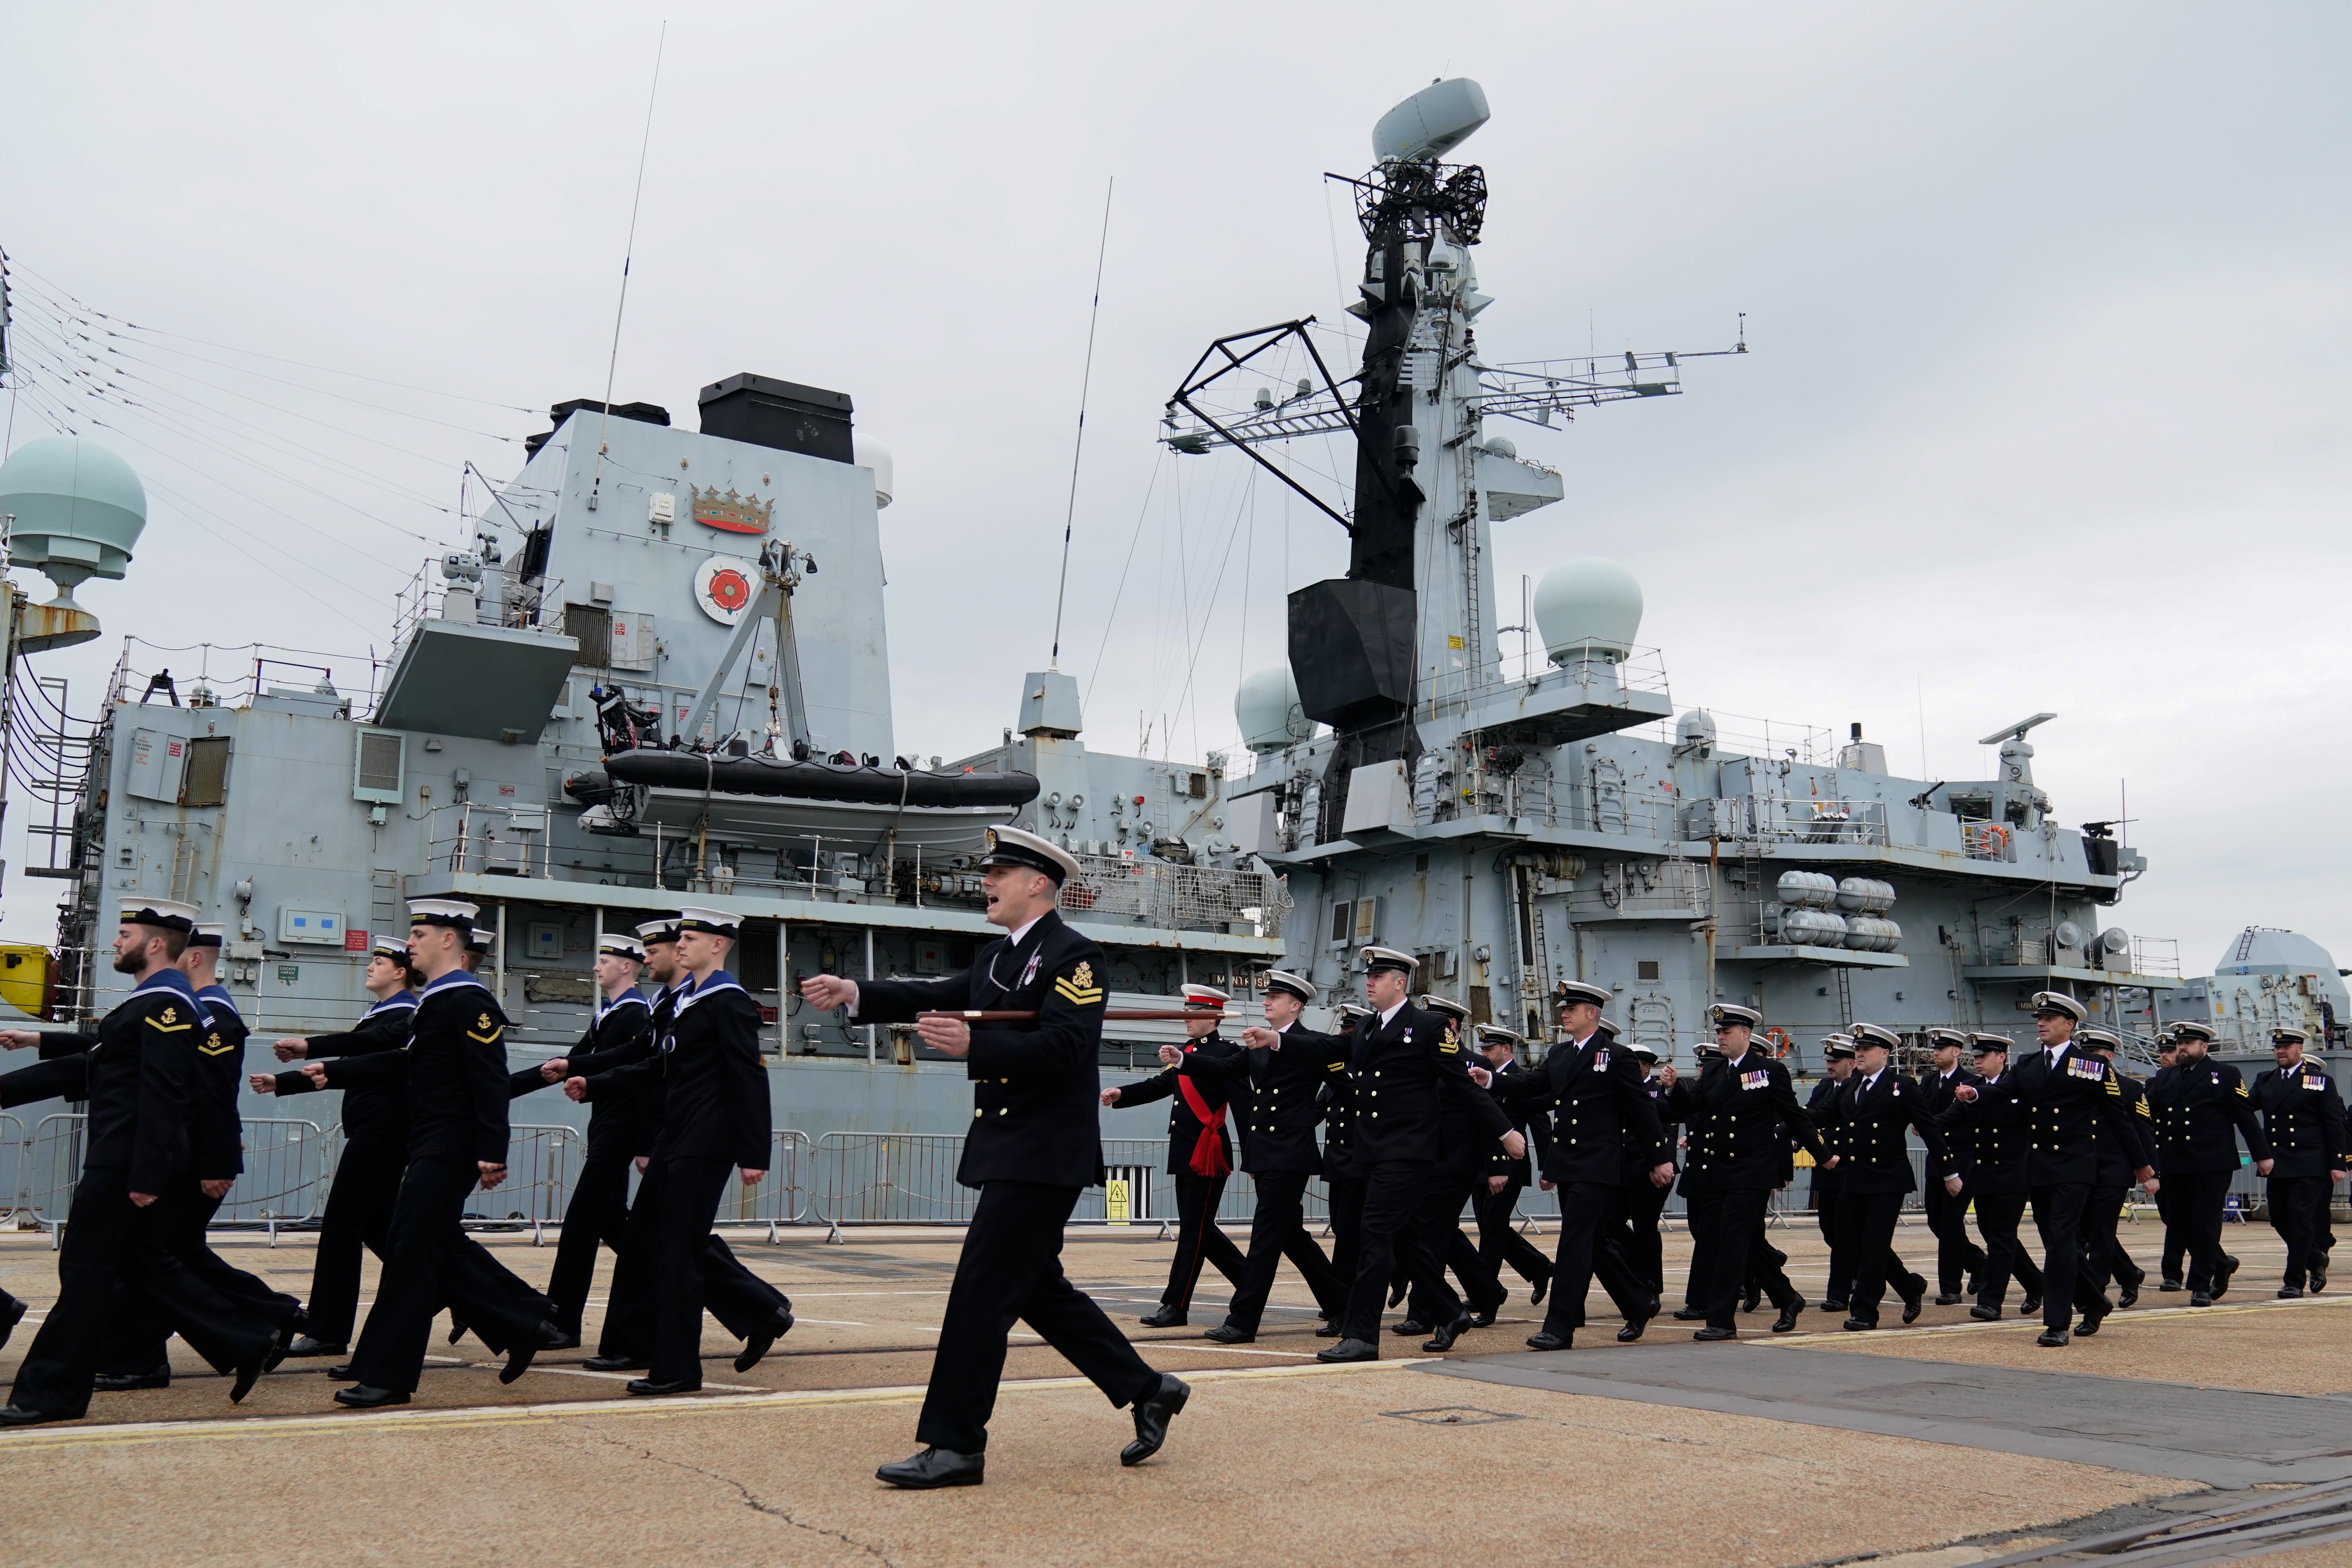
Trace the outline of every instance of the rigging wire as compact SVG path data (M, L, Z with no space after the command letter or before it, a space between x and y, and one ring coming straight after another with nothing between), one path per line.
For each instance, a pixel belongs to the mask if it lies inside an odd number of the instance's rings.
M1048 670L1058 669L1058 653L1084 436L1086 415L1090 394L1091 364L1096 342L1101 289L1116 174L1108 180L1092 300L1068 497L1054 628Z
M1159 482L1162 466L1170 456L1164 447L1160 447L1142 500L1118 583L1106 617L1102 637L1089 679L1082 709L1091 701L1091 696L1113 628L1118 625L1117 616L1139 539Z
M643 181L648 154L663 52L666 47L667 19L661 25L652 78L625 255L624 268L608 362L608 376L600 420L598 448L586 507L592 510L596 509L601 480L601 470L607 449L611 398L616 373L618 349L634 250L634 237L641 205Z

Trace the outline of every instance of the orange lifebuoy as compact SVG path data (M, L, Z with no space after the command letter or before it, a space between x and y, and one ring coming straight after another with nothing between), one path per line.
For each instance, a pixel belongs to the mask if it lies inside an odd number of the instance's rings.
M1771 1047L1773 1056L1777 1058L1786 1058L1791 1049L1791 1038L1786 1030L1777 1026L1765 1030L1765 1040Z

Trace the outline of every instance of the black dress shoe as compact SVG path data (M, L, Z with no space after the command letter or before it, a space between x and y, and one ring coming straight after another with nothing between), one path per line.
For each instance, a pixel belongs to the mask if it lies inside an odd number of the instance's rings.
M0 1427L15 1427L42 1423L63 1418L51 1414L11 1404L0 1407Z
M1317 1353L1318 1362L1331 1363L1368 1362L1379 1360L1378 1346L1373 1342L1353 1338L1341 1338L1337 1343Z
M768 1322L746 1339L744 1348L733 1360L734 1370L740 1373L751 1372L769 1352L775 1342L790 1331L796 1320L788 1310L779 1309Z
M1143 1326L1150 1328L1163 1328L1186 1326L1188 1314L1182 1310L1163 1304L1150 1312L1140 1316L1138 1321Z
M355 1375L355 1367L353 1363L344 1363L331 1365L325 1371L331 1380L341 1381L352 1379Z
M1499 1307L1488 1307L1474 1310L1470 1315L1471 1326L1477 1328L1492 1327L1496 1321Z
M1879 1326L1876 1320L1850 1316L1842 1322L1842 1328L1848 1331L1874 1331Z
M447 1338L447 1343L456 1344L460 1341L467 1331L467 1326L453 1310L448 1313L450 1323Z
M232 1404L240 1403L262 1376L274 1368L285 1358L286 1342L282 1331L273 1331L257 1354L235 1367L235 1379L230 1394Z
M1429 1325L1412 1316L1390 1327L1389 1332L1400 1336L1412 1336L1427 1335L1433 1331Z
M2165 1292L2178 1292L2185 1288L2183 1280L2177 1277L2165 1277L2159 1283L2159 1290Z
M2094 1316L2085 1314L2072 1331L2076 1335L2082 1337L2089 1337L2096 1334L2104 1320L2104 1315Z
M2042 1304L2042 1295L2039 1292L2025 1296L2021 1304L2020 1316L2031 1317L2040 1313Z
M1341 1324L1336 1320L1326 1321L1313 1331L1316 1337L1328 1339L1336 1339L1341 1336Z
M1537 1279L1532 1285L1530 1294L1530 1305L1540 1305L1549 1290L1552 1280L1552 1275L1549 1271Z
M1759 1288L1751 1287L1744 1292L1741 1300L1740 1310L1744 1312L1755 1312L1759 1308L1762 1299L1762 1293Z
M539 1350L551 1347L565 1337L565 1331L553 1322L542 1320L537 1327L536 1338L518 1343L509 1352L507 1362L499 1373L499 1381L503 1384L511 1384L527 1372Z
M2044 1329L2037 1338L2036 1344L2047 1348L2062 1348L2067 1346L2071 1341L2069 1331L2063 1328Z
M2117 1304L2118 1309L2128 1309L2136 1305L2140 1294L2140 1284L2137 1283L2121 1289L2118 1294Z
M305 1335L288 1347L286 1353L289 1357L300 1358L347 1354L350 1351L348 1342L328 1342Z
M961 1454L933 1446L908 1458L877 1468L876 1479L903 1489L927 1489L960 1486L976 1486L983 1483L984 1453Z
M1465 1311L1459 1315L1449 1323L1440 1326L1421 1347L1423 1352L1431 1353L1442 1353L1451 1350L1463 1333L1466 1332L1473 1326L1471 1315Z
M2205 1308L2213 1304L2213 1296L2202 1291L2192 1293L2189 1305L2193 1308Z
M588 1357L582 1364L584 1370L605 1373L646 1370L649 1363L643 1358L625 1353Z
M1568 1335L1554 1334L1547 1330L1528 1337L1525 1342L1529 1349L1543 1352L1563 1351L1572 1348L1572 1332Z
M1135 1404L1132 1410L1136 1438L1121 1449L1120 1461L1125 1468L1139 1465L1158 1452L1165 1442L1171 1420L1182 1410L1190 1395L1190 1386L1172 1375L1162 1373L1157 1391Z
M1969 1315L1974 1320L1985 1321L1996 1321L2001 1320L2002 1312L1999 1307L1978 1304L1970 1308Z
M1970 1299L1974 1298L1978 1292L1979 1275L1979 1269L1971 1268L1968 1273L1964 1296Z
M636 1396L659 1397L698 1393L702 1387L699 1378L657 1381L646 1378L630 1380L625 1386L627 1393Z
M2281 1300L2300 1300L2304 1293L2300 1288L2290 1286L2284 1286L2276 1291L2276 1297Z
M1696 1331L1692 1337L1696 1342L1713 1342L1736 1340L1738 1336L1736 1329L1710 1325Z
M1848 1301L1842 1298L1830 1297L1824 1299L1819 1305L1818 1310L1825 1313L1842 1313L1848 1310Z
M1707 1315L1703 1310L1686 1307L1675 1310L1672 1315L1674 1320L1679 1321L1704 1321Z
M1960 1304L1965 1298L1962 1294L1955 1292L1941 1292L1933 1299L1933 1304L1941 1307Z
M1410 1287L1410 1280L1391 1284L1386 1306L1392 1310L1402 1302Z
M2217 1300L2226 1294L2233 1276L2241 1265L2238 1259L2225 1256L2221 1268L2217 1271L2212 1283L2211 1294Z
M336 1403L352 1408L373 1408L411 1403L410 1393L362 1384L335 1392L333 1398Z
M581 1331L576 1329L563 1329L561 1332L561 1337L542 1348L550 1350L567 1350L579 1348L583 1342Z
M1921 1314L1925 1305L1924 1289L1902 1295L1904 1308L1901 1317L1902 1322L1906 1325L1915 1322Z
M1771 1331L1778 1333L1789 1332L1795 1327L1800 1314L1805 1308L1801 1300L1793 1300L1784 1306L1771 1327Z
M2315 1294L2325 1291L2327 1282L2327 1273L2325 1268L2314 1268L2308 1271L2308 1289L2311 1293ZM0 1334L0 1343L5 1343L5 1336Z
M1641 1339L1650 1318L1646 1316L1634 1316L1627 1319L1615 1336L1618 1342L1630 1343Z
M99 1373L92 1378L92 1387L95 1392L117 1392L142 1389L169 1387L171 1381L171 1369L167 1363L143 1373Z
M1203 1337L1213 1342L1231 1345L1253 1342L1257 1335L1252 1331L1241 1329L1228 1322L1213 1328L1205 1331Z
M0 1347L4 1347L15 1330L29 1310L29 1302L17 1299L11 1308L0 1313ZM2315 1272L2314 1277L2315 1282L2323 1278Z

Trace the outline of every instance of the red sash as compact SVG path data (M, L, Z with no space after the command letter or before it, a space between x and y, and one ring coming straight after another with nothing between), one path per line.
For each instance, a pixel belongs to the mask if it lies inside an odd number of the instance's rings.
M1227 1114L1225 1106L1212 1110L1190 1076L1179 1071L1176 1083L1189 1110L1203 1126L1189 1162L1189 1168L1196 1174L1206 1177L1217 1177L1230 1174L1231 1167L1221 1136Z

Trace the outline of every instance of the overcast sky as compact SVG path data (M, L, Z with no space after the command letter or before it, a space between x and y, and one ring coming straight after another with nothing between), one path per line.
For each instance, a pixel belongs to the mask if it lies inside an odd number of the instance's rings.
M1730 344L1745 310L1751 355L1694 363L1682 398L1599 409L1559 432L1510 427L1521 451L1566 471L1568 500L1496 530L1502 618L1516 621L1519 578L1576 555L1613 557L1638 574L1677 703L1827 729L1861 721L1902 773L1984 777L1979 735L2043 709L2035 770L2068 824L2129 812L2152 868L2116 914L2134 932L2177 939L2194 974L2247 922L2305 929L2351 963L2345 616L2352 11L2328 5L678 5L671 10L614 396L661 403L689 426L698 386L743 369L843 390L898 462L898 500L883 519L899 748L951 754L989 743L1013 713L1021 672L1045 664L1105 184L1116 177L1062 663L1088 688L1091 744L1190 755L1233 743L1235 676L1281 657L1283 592L1344 567L1344 539L1227 456L1163 458L1152 437L1167 394L1211 337L1314 311L1336 322L1361 244L1323 171L1361 172L1377 115L1438 75L1481 80L1495 119L1456 154L1488 174L1480 344L1488 359ZM128 580L84 591L109 638L37 660L89 710L126 631L165 644L267 642L332 651L346 686L389 644L392 593L458 528L460 463L505 478L551 402L601 394L661 10L583 4L388 9L86 5L0 10L0 239L17 269L29 390L0 407L17 444L47 432L74 344L35 341L64 296L148 331L92 342L141 407L96 411L150 487L152 519ZM0 924L46 937L54 885L10 876ZM4 853L25 862L16 800Z

